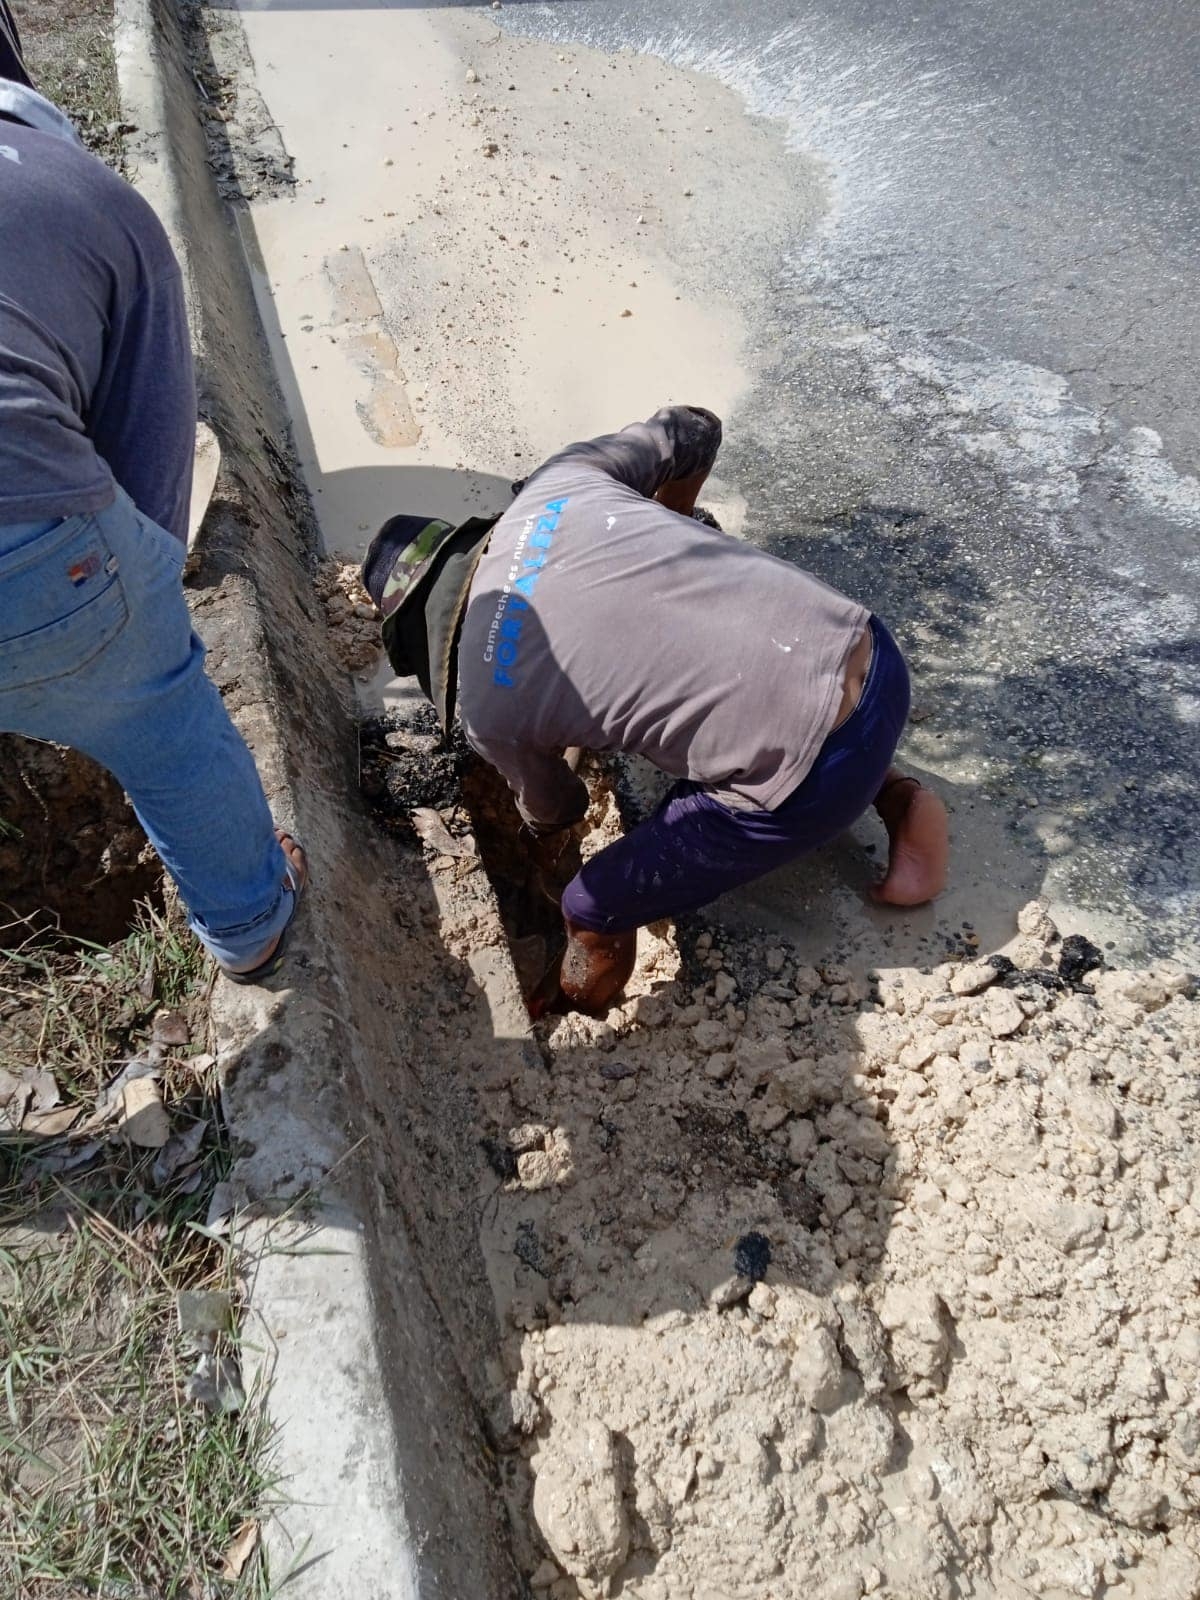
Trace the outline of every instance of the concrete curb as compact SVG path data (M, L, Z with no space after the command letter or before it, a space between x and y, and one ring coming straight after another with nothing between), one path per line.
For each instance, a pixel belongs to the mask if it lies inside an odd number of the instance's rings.
M169 0L116 0L116 58L125 117L138 129L129 146L131 174L168 229L185 273L202 402L226 458L202 539L191 596L195 624L209 648L209 668L255 755L274 810L306 839L315 875L280 993L217 985L212 1005L229 1131L241 1153L218 1207L254 1270L242 1346L251 1379L268 1392L284 1505L266 1532L272 1579L300 1600L434 1596L499 1600L518 1591L488 1476L486 1443L443 1330L437 1285L427 1285L388 1183L356 1151L370 1140L356 1120L381 1033L367 1020L336 957L368 934L352 903L373 889L369 861L356 883L352 861L364 853L351 806L336 803L354 788L339 754L351 741L337 677L319 667L324 645L309 588L311 510L279 472L288 431L257 317L238 234L213 185L180 12ZM340 895L321 895L337 874Z
M276 1458L287 1502L266 1536L273 1577L290 1573L289 1589L296 1594L417 1596L420 1592L417 1553L403 1520L402 1497L394 1472L395 1448L377 1350L370 1335L373 1319L362 1226L352 1208L327 1192L317 1211L282 1225L258 1218L234 1225L235 1241L255 1267L245 1339L249 1380L269 1396L269 1411L279 1428ZM207 313L193 253L172 121L195 120L178 43L164 33L151 0L116 0L115 48L123 109L137 130L131 149L134 181L164 222L183 270L203 393L206 389ZM239 991L218 983L211 1011L225 1070L254 1053L256 1041L295 1030L299 994L279 1000L263 991ZM264 1171L270 1152L253 1120L240 1115L230 1104L230 1135L254 1140L259 1167L254 1188L260 1202L274 1191L295 1189L295 1138L308 1152L312 1179L319 1182L344 1154L345 1145L322 1119L321 1140L314 1144L310 1128L272 1129L276 1172ZM264 769L275 807L295 813L294 799L275 776L285 771L283 730L272 724L267 693L253 716L236 716ZM224 625L249 638L263 635L255 596L243 587L223 599ZM312 1103L312 1084L278 1084L279 1105ZM320 1324L310 1311L321 1305Z
M184 208L167 138L167 113L164 78L154 26L152 0L114 0L114 51L122 108L135 133L127 137L126 150L132 181L155 210L168 233L184 275L190 321L195 329L201 318L187 242Z

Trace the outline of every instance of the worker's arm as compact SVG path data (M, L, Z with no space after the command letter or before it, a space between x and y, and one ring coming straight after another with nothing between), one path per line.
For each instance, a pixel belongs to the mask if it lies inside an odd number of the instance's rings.
M650 498L666 487L678 485L685 499L689 491L694 506L695 494L712 467L721 443L722 426L715 414L698 407L674 406L662 409L645 422L633 424L616 433L573 444L547 461L529 481L552 469L568 463L573 467L590 467ZM663 502L677 508L664 494Z
M95 388L87 421L89 435L116 480L141 511L180 540L186 543L196 429L196 400L191 349L181 277L177 269L163 273L113 316L100 381Z
M585 785L562 754L539 751L509 742L482 743L472 738L473 747L503 775L512 791L523 820L536 834L549 834L569 827L582 820L588 808L589 796Z

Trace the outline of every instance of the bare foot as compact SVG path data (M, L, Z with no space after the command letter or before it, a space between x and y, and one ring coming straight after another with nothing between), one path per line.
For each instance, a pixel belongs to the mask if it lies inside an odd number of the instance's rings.
M576 928L567 922L568 944L562 963L560 977L561 993L573 1008L594 1015L602 1015L625 987L633 970L636 958L636 930L610 934Z
M874 804L886 827L889 838L889 862L885 878L871 890L873 898L882 903L899 906L918 906L936 897L945 885L949 852L947 811L939 796L892 768Z
M284 829L276 828L275 834L287 861L289 869L288 884L298 896L308 881L308 868L306 854L296 839ZM244 962L230 967L221 962L222 971L234 976L252 972L270 960L278 948L283 936L282 930L258 953Z

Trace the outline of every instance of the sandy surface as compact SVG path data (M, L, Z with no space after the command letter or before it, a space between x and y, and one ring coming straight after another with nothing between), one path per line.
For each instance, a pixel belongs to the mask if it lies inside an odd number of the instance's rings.
M401 1070L453 1076L480 1164L454 1174L476 1209L502 1339L485 1371L468 1378L487 1407L519 1558L536 1592L560 1600L620 1593L641 1600L930 1600L1200 1595L1195 1523L1200 1351L1188 1322L1200 1265L1194 1192L1196 1006L1181 970L1060 983L1061 941L1033 899L1038 873L965 774L944 785L958 845L955 890L935 909L887 919L863 900L883 842L871 822L826 856L720 905L699 927L647 932L631 999L603 1021L540 1024L537 1066L516 1067L456 1013L470 998L446 992L446 1059L423 1040ZM360 655L351 564L383 517L401 510L453 515L506 504L510 484L559 443L687 399L732 417L761 367L735 282L699 293L689 263L723 228L770 229L781 169L818 221L824 204L821 175L716 84L654 61L506 39L481 13L405 9L244 11L257 88L295 165L291 194L260 192L242 226L327 549L340 553L317 580L339 660L375 695L384 685ZM447 952L474 971L506 938L469 847L452 852L428 845ZM214 54L245 75L232 22L217 14ZM735 532L747 514L732 483L706 497ZM963 973L964 965L1004 947L1017 970ZM920 713L910 744L933 760L937 726ZM612 800L599 798L597 838L617 827ZM461 839L472 820L443 805L443 823ZM397 868L396 917L415 898Z
M360 550L384 516L400 511L452 514L506 503L510 484L561 443L640 417L671 401L696 400L728 413L746 386L742 327L735 300L699 304L687 294L674 252L747 210L767 215L775 192L770 143L739 114L731 92L650 59L510 42L481 17L403 10L247 11L242 17L260 89L295 161L296 192L255 203L246 229L268 327L295 417L301 454L329 545ZM820 191L795 157L815 210ZM737 505L717 484L713 503Z

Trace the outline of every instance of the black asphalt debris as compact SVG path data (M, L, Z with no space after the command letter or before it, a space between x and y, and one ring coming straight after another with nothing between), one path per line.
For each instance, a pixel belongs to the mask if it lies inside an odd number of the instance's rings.
M1104 958L1100 948L1081 934L1071 934L1063 940L1059 961L1059 974L1067 983L1078 985L1087 974L1103 965Z
M758 1282L764 1277L771 1261L771 1245L766 1236L756 1231L750 1231L740 1237L734 1247L734 1271L738 1277L748 1279L752 1282Z

